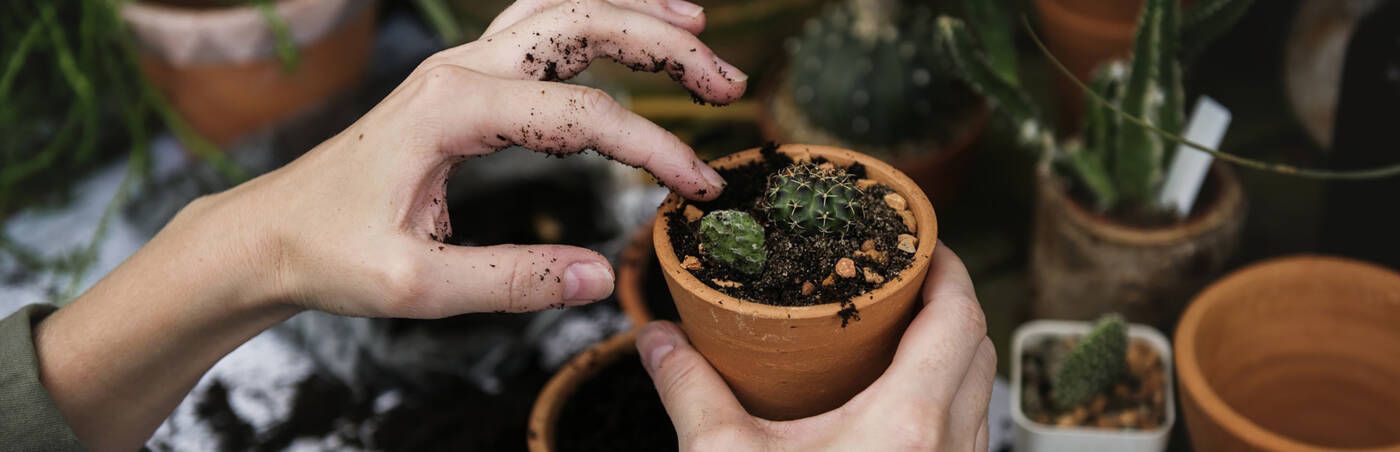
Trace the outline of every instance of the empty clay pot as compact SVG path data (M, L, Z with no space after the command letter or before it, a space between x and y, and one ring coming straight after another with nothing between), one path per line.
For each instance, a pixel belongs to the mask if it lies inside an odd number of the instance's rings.
M648 305L645 288L647 272L650 266L656 265L652 243L652 222L650 221L637 230L621 253L619 265L617 269L615 295L622 310L635 327L639 327L649 322L654 318Z
M566 402L578 387L601 370L619 359L638 359L635 344L637 329L619 334L582 352L561 368L547 383L534 403L530 416L527 433L527 446L531 452L548 452L556 450L556 442L560 414Z
M1242 189L1233 171L1226 164L1217 163L1208 175L1197 202L1198 206L1189 217L1178 223L1152 227L1132 226L1092 211L1070 195L1063 179L1045 164L1037 168L1037 191L1030 259L1031 284L1034 290L1031 309L1033 317L1072 320L1089 320L1110 312L1119 312L1131 321L1148 324L1169 331L1190 298L1223 270L1228 259L1237 246L1246 211L1246 204Z
M917 308L917 301L937 239L937 223L932 205L912 180L878 159L845 149L806 145L783 145L777 150L798 160L819 156L842 167L858 162L866 167L867 177L888 186L906 198L916 218L918 244L913 263L879 288L851 300L860 317L843 324L838 303L799 307L780 307L730 297L708 286L681 267L669 238L667 221L655 221L653 239L657 256L689 339L726 380L748 412L761 417L780 420L807 417L837 408L875 380L890 363L899 340ZM750 149L711 162L715 168L733 167L761 158L759 149ZM673 193L663 202L658 218L682 205L682 199Z
M1186 422L1195 450L1244 451L1248 450L1291 451L1400 451L1400 338L1400 273L1355 260L1318 256L1296 256L1254 264L1217 281L1197 296L1183 315L1175 335L1177 367Z

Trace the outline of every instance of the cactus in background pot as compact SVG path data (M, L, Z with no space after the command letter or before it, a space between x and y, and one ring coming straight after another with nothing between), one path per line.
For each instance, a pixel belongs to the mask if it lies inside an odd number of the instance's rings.
M763 227L745 212L730 210L718 210L706 214L701 220L699 231L703 252L716 262L741 272L752 275L760 273L766 261L765 236Z
M1128 338L1125 321L1120 315L1111 314L1100 318L1089 332L1081 338L1060 364L1052 379L1052 398L1055 404L1062 408L1071 408L1087 402L1112 384L1126 370Z
M1100 211L1113 210L1147 214L1159 209L1155 203L1163 183L1169 140L1163 133L1178 135L1183 127L1183 94L1180 61L1183 46L1193 53L1204 46L1203 40L1217 36L1242 14L1251 0L1224 0L1202 1L1186 12L1188 27L1182 26L1175 0L1147 0L1138 24L1133 56L1129 63L1114 62L1100 68L1091 84L1092 92L1128 115L1146 120L1152 127L1125 120L1122 114L1089 98L1088 117L1078 140L1055 144L1053 132L1014 76L1014 53L985 51L976 44L1001 41L993 36L1010 32L1009 27L978 26L976 39L960 19L939 17L939 43L963 76L983 95L991 100L1020 130L1022 139L1051 153L1055 166L1088 194L1090 203ZM997 17L991 2L968 1L969 8L987 13L981 17ZM1182 34L1185 27L1195 34Z
M829 5L821 15L808 21L802 34L788 42L792 62L787 73L787 85L796 104L812 124L850 143L883 147L932 138L940 141L948 138L950 125L962 118L975 101L975 95L963 81L944 71L935 28L936 21L933 12L925 6L906 6L895 0L850 0Z
M771 176L766 189L765 206L774 222L794 230L824 233L844 232L857 217L859 190L850 174L829 164L817 165L809 162L794 164Z

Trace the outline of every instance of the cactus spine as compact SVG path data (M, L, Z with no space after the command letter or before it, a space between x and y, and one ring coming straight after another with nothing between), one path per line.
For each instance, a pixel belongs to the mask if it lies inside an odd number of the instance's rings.
M788 42L792 65L789 69L787 82L794 102L812 124L848 142L861 145L888 146L930 138L943 139L951 132L947 125L959 120L974 100L974 94L964 82L943 70L936 40L934 14L926 7L906 7L897 0L850 0L829 5L822 14L809 20L803 33Z
M844 232L857 217L860 190L846 171L828 164L817 165L807 162L792 165L771 176L768 182L765 200L765 204L773 221L793 230L825 233Z
M1081 136L1083 141L1055 145L1053 134L1014 76L1014 53L996 50L992 45L1006 40L996 32L1010 33L1009 27L978 26L982 48L959 19L939 18L939 41L956 71L1003 112L1022 132L1023 139L1051 155L1056 166L1089 191L1094 205L1101 211L1116 207L1137 211L1153 210L1163 180L1168 140L1149 128L1122 120L1118 114L1088 98L1089 112ZM1199 51L1208 40L1222 33L1247 10L1251 0L1211 0L1199 2L1185 13L1184 26L1175 0L1147 0L1139 20L1131 64L1112 63L1098 69L1090 89L1131 116L1142 118L1168 133L1178 134L1183 125L1184 102L1179 58ZM991 10L993 2L967 0L968 7L977 21L1000 20L999 13Z
M749 214L740 211L726 210L718 210L706 214L701 220L699 231L704 253L720 264L747 274L754 275L761 273L766 261L765 235L764 230Z
M1053 376L1051 398L1059 408L1068 409L1087 402L1110 386L1126 370L1127 335L1125 321L1118 314L1111 314L1098 319L1089 333L1083 336L1064 359Z

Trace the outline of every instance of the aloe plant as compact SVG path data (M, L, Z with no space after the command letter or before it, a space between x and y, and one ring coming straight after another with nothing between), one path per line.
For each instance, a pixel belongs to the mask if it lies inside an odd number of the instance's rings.
M1185 12L1185 26L1175 0L1146 0L1138 25L1131 61L1113 62L1099 68L1090 84L1092 94L1079 140L1056 143L1050 126L1017 79L1015 53L1005 50L1011 31L992 1L967 1L970 18L976 22L976 37L960 19L941 17L938 24L939 38L935 42L942 45L956 71L1018 127L1022 139L1049 154L1055 166L1088 192L1093 205L1101 211L1117 208L1132 211L1151 211L1163 182L1169 145L1182 130L1184 101L1180 61L1186 53L1193 54L1230 27L1248 7L1252 0L1203 0ZM1146 120L1148 124L1125 120L1125 115Z

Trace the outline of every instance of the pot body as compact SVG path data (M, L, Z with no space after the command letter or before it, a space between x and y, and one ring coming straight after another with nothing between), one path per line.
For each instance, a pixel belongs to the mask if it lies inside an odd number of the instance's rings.
M944 207L961 193L966 185L967 176L971 171L975 149L991 119L991 108L985 101L976 106L962 123L957 125L952 137L945 143L902 144L888 149L874 149L850 144L810 123L793 100L784 75L777 70L776 81L770 82L760 90L761 108L758 120L760 130L765 139L781 143L809 143L854 149L879 156L917 183L934 205Z
M1183 411L1195 450L1400 451L1400 385L1400 290L1400 274L1382 267L1348 259L1317 256L1296 256L1258 263L1238 271L1211 285L1192 302L1176 331L1177 365L1181 382Z
M246 5L219 8L174 6L149 2L128 2L123 5L122 17L137 37L142 49L140 68L197 132L223 145L347 90L361 79L366 69L373 37L376 7L374 0L280 0L276 7L298 49L299 63L295 70L287 72L275 51L276 39L267 21L254 6Z
M1096 68L1102 63L1127 56L1131 53L1138 15L1144 2L1140 0L1034 0L1040 31L1053 55L1080 80L1087 82ZM1056 77L1062 130L1076 130L1084 108L1081 91L1065 76L1057 72Z
M640 327L655 319L648 306L645 287L648 267L656 264L653 253L652 239L654 219L639 227L620 254L620 264L617 269L615 294L620 307L623 312L635 327Z
M800 307L780 307L732 298L702 283L680 265L669 240L667 221L655 221L653 238L656 253L685 330L696 349L707 358L734 391L740 402L755 416L778 420L807 417L837 408L874 381L890 363L901 336L916 311L919 295L937 240L937 226L932 205L912 180L875 158L847 150L822 146L784 145L778 150L798 160L818 156L843 166L857 161L866 167L868 177L889 186L907 199L916 219L918 244L912 264L879 288L851 299L859 317L844 321L837 303ZM757 148L716 160L712 165L719 168L733 166L760 158ZM673 194L662 204L658 218L682 205L681 199Z
M1065 428L1040 424L1030 419L1022 410L1022 355L1028 347L1048 337L1080 336L1087 333L1092 327L1091 321L1073 321L1036 320L1022 325L1016 329L1013 335L1011 376L1012 388L1010 399L1012 416L1016 429L1013 449L1019 452L1070 452L1093 451L1160 452L1165 450L1175 421L1175 410L1171 344L1161 332L1147 325L1131 324L1128 331L1130 339L1145 341L1160 353L1165 370L1165 413L1163 423L1157 429L1140 431L1103 429L1083 427Z
M557 425L561 411L569 398L581 384L598 373L603 368L620 359L638 359L635 344L637 329L619 334L582 352L560 369L558 373L548 382L536 400L531 412L527 433L527 446L531 452L548 452L556 450Z
M1030 264L1033 289L1032 315L1037 318L1088 320L1110 312L1119 312L1130 320L1169 330L1192 295L1223 270L1227 260L1237 246L1246 208L1243 192L1233 170L1218 162L1211 170L1198 201L1205 204L1183 222L1155 228L1140 228L1120 224L1107 217L1091 212L1069 195L1063 181L1045 164L1037 169L1037 195Z

